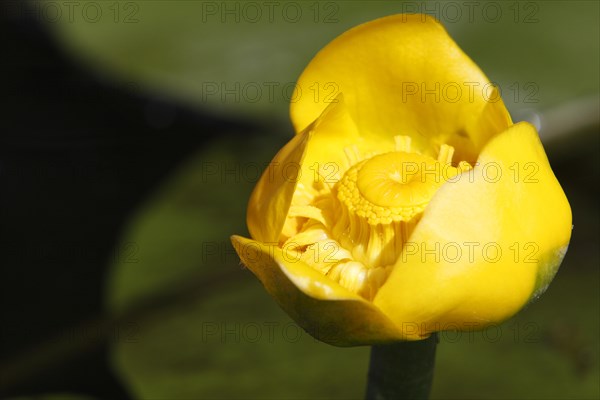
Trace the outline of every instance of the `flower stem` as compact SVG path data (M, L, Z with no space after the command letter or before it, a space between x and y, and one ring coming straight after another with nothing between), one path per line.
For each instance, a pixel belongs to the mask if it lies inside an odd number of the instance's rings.
M390 344L372 346L368 376L366 399L371 400L406 399L428 399L433 379L435 352L438 339L437 334L432 334L429 338L421 341L401 342Z

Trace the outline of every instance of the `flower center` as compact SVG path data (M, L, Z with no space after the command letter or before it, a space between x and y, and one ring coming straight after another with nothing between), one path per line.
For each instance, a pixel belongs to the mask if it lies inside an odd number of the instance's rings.
M338 197L346 206L360 217L367 218L370 225L387 224L393 221L409 221L423 210L435 192L444 181L441 175L442 171L440 163L432 158L414 153L398 152L391 152L375 156L354 166L343 178L338 189Z
M450 146L443 146L437 160L431 157L406 151L396 151L377 155L356 164L349 169L337 185L337 198L341 209L340 216L333 229L333 237L344 247L351 250L354 258L369 267L378 267L394 264L400 255L405 243L425 208L435 193L444 182L461 172L461 168L452 167L450 163L453 151Z
M452 166L453 148L447 145L441 145L437 159L411 151L410 137L397 135L394 151L373 155L361 155L356 146L345 149L351 167L346 171L341 179L330 187L330 191L316 198L308 205L293 207L289 216L293 218L304 217L305 221L299 230L285 242L284 247L297 252L301 260L348 289L368 299L373 299L379 289L383 285L400 256L405 244L429 202L441 185L458 174L471 168L468 163L462 162L456 167Z

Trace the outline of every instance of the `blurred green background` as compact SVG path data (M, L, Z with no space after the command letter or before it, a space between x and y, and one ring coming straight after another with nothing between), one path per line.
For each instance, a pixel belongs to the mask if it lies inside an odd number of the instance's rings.
M378 17L401 12L426 12L439 18L456 41L499 87L515 120L527 119L538 125L552 166L572 205L574 220L573 240L561 269L545 296L499 327L471 334L441 333L432 398L441 399L503 399L600 398L600 307L598 183L600 158L598 138L599 52L599 3L595 1L482 1L474 2L370 1L293 2L103 1L48 1L6 4L2 12L9 24L5 81L8 88L3 104L7 114L1 151L6 186L27 195L5 195L3 222L3 322L2 388L11 397L46 393L150 399L249 398L362 398L365 388L369 348L336 348L315 341L282 312L249 271L243 269L228 240L231 233L246 235L245 214L246 202L261 170L293 133L287 113L292 84L317 50L348 28ZM85 262L90 251L95 253L94 263ZM66 242L76 244L55 254Z

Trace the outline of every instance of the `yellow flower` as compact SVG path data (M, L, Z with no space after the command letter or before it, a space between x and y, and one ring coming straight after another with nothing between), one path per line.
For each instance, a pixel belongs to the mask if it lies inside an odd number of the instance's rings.
M571 232L571 208L551 169L534 127L527 123L513 124L496 88L454 42L436 20L428 16L402 14L379 19L350 29L319 52L300 76L290 112L297 134L279 151L257 185L249 201L247 221L252 240L234 235L231 239L241 259L289 315L311 334L325 342L341 346L424 339L437 330L477 330L507 319L546 289L565 255Z

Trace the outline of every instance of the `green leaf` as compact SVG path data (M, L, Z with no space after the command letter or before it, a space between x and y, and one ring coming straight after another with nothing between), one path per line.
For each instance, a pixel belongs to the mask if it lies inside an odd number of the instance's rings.
M251 118L275 116L285 120L293 84L310 59L328 42L351 27L382 16L404 12L429 13L441 20L456 41L502 89L502 94L511 110L541 109L598 91L599 47L598 2L583 0L553 0L529 2L488 1L472 2L417 1L411 2L384 1L266 2L157 1L117 2L81 1L74 5L71 14L66 5L59 5L61 16L54 19L53 8L58 3L45 0L54 5L45 14L42 5L40 14L50 21L61 43L76 57L98 72L139 87L146 91L161 93L219 113L233 113ZM313 92L302 95L320 95Z
M153 296L191 276L201 278L221 271L222 261L226 256L230 269L235 263L235 256L226 254L229 235L235 232L245 232L245 202L254 183L255 175L249 176L253 164L243 158L243 154L232 146L227 147L221 144L189 160L137 213L130 224L114 254L116 263L110 282L110 294L107 307L116 313L129 309L149 296Z
M140 323L139 340L133 343L116 343L113 356L114 364L136 397L144 399L157 398L265 398L278 399L301 398L322 398L343 399L360 397L365 387L368 356L368 348L341 349L318 342L303 331L283 313L257 282L247 281L223 289L219 295L192 301L154 314L152 319ZM240 270L240 274L251 274Z
M108 308L127 328L126 335L119 335L112 348L113 365L133 394L140 398L306 398L311 397L344 398L360 396L364 390L368 357L368 348L340 349L318 342L303 331L279 308L249 271L243 269L229 242L229 236L234 233L244 234L245 208L249 193L255 182L255 167L269 161L274 151L249 141L242 145L218 145L187 162L134 218L122 241L121 249L109 283ZM246 178L237 179L234 173L236 169Z

